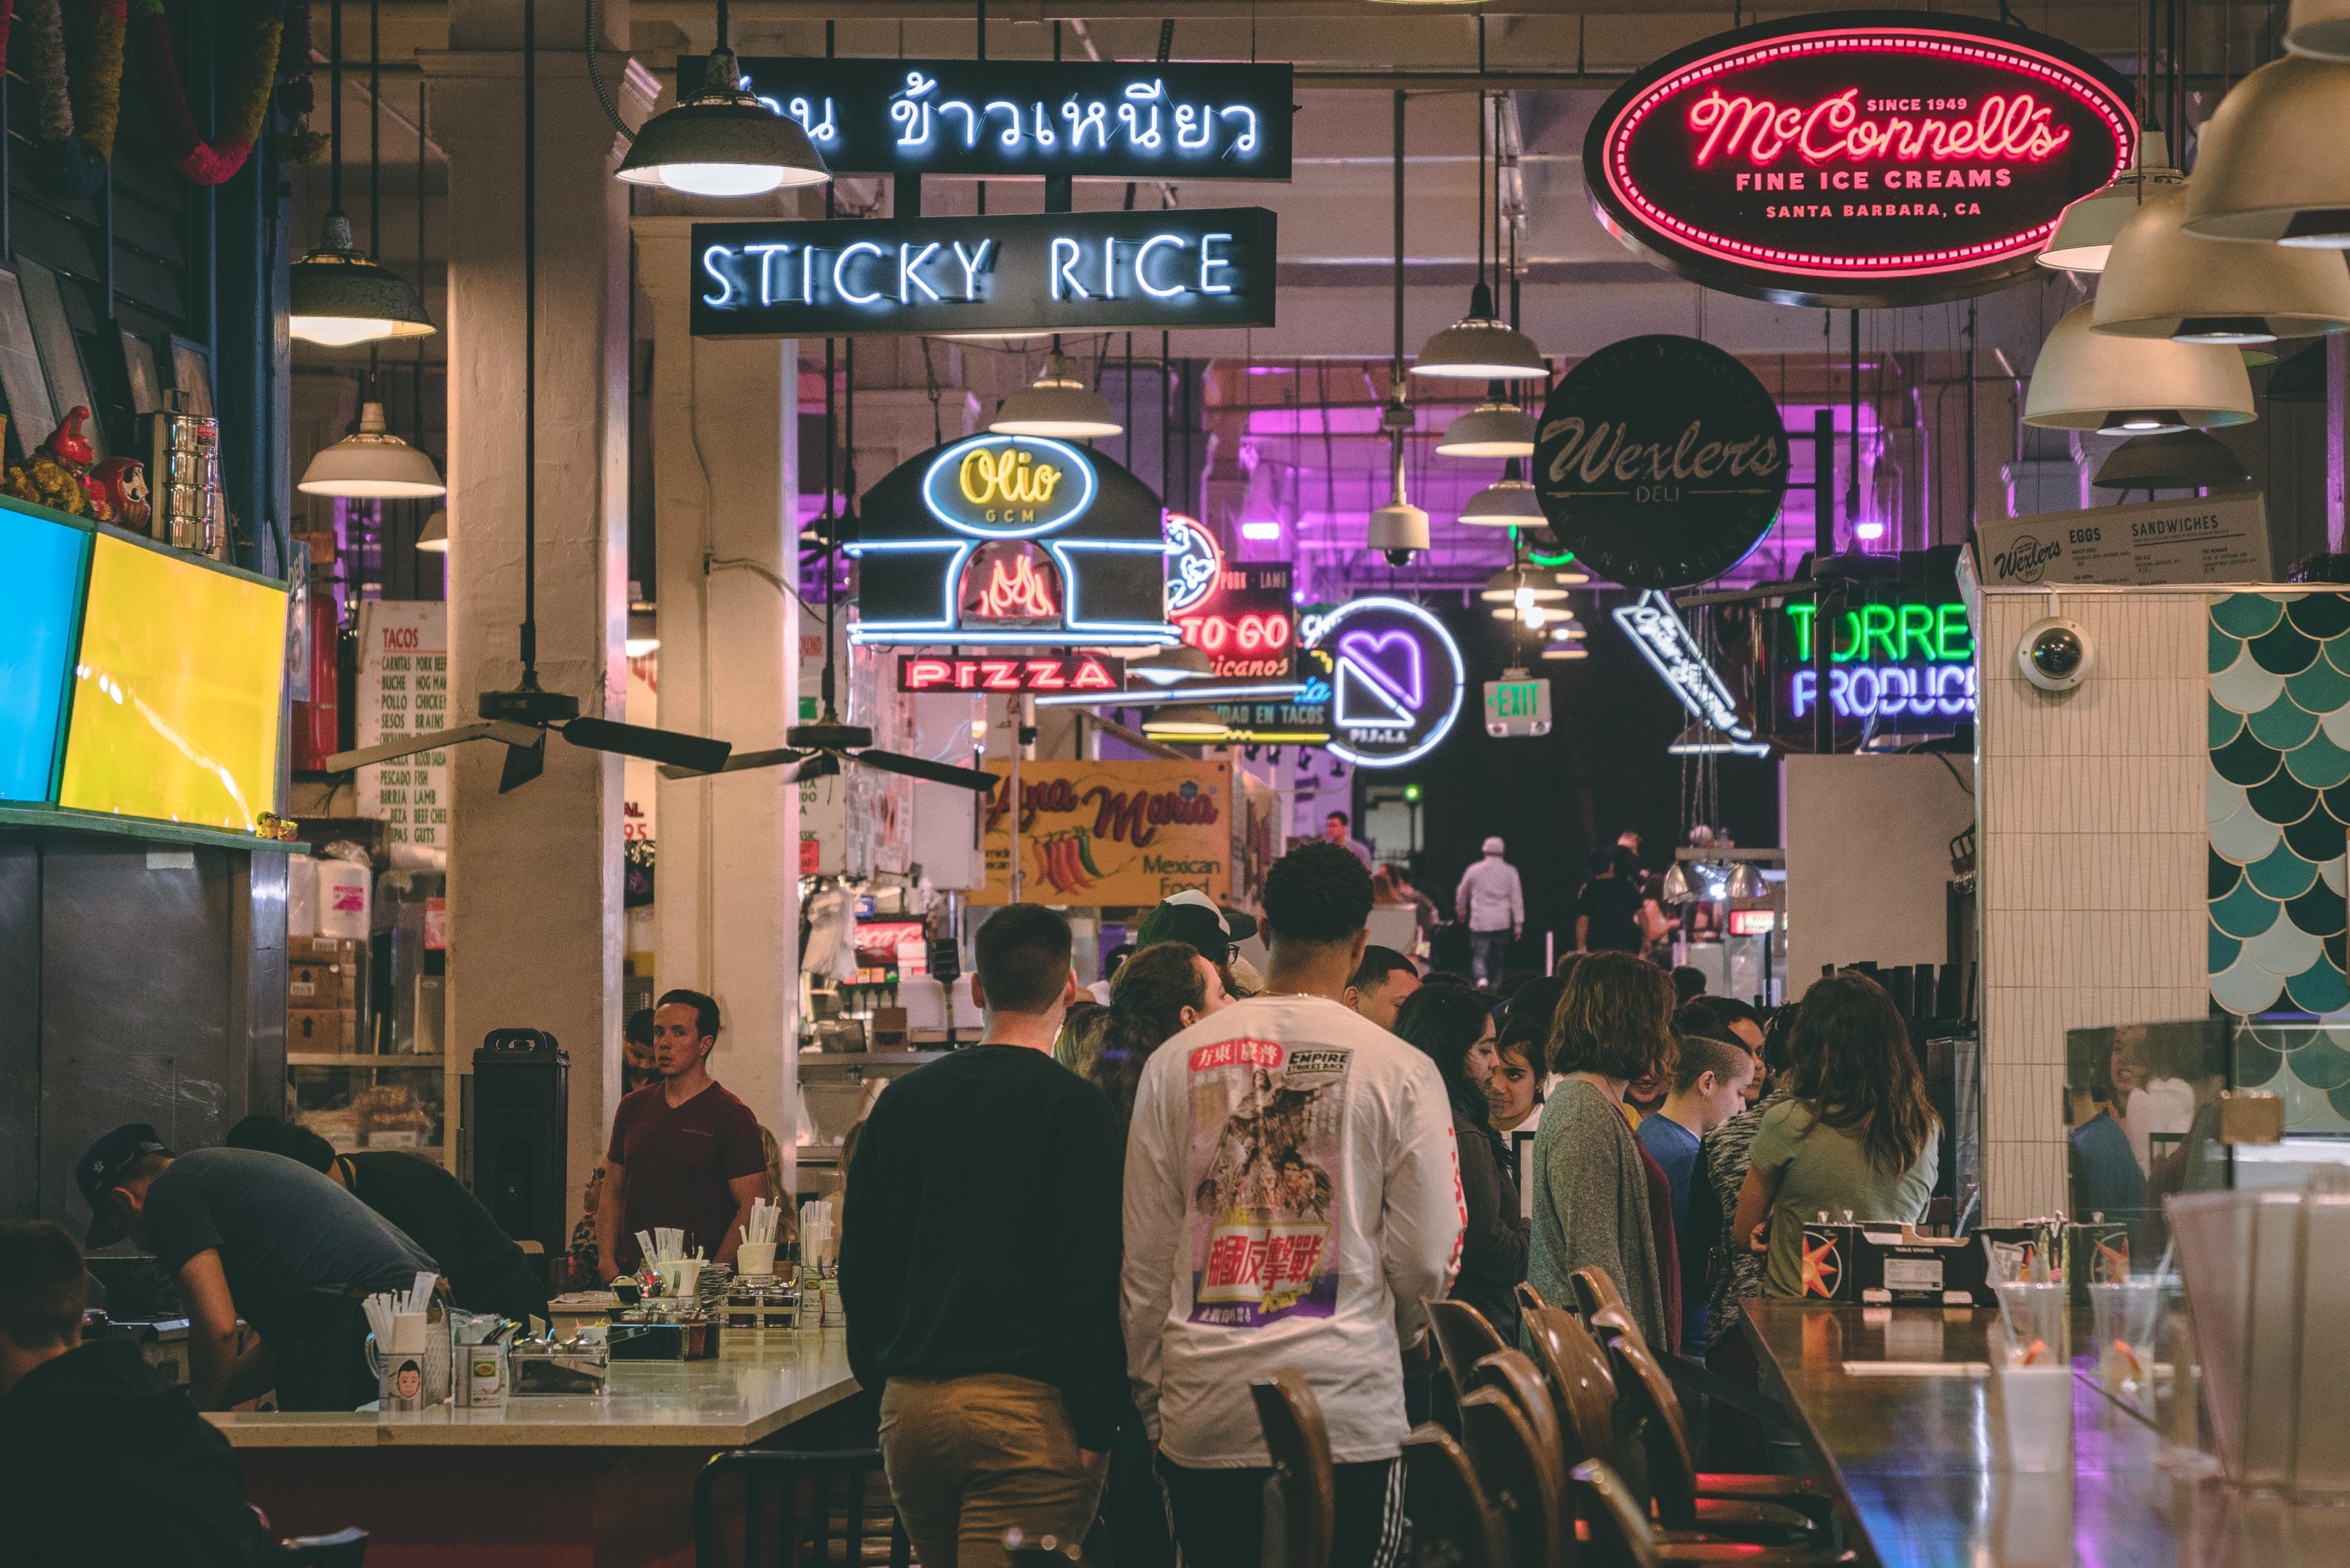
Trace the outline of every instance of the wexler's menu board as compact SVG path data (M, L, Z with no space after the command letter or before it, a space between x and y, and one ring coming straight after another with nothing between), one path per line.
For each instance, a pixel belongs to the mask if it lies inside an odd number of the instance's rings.
M31 803L47 802L54 788L84 577L88 568L90 533L26 512L0 509L0 550L10 563L12 635L0 644L0 801Z
M57 801L66 807L247 832L274 806L286 609L284 587L102 533L95 535Z

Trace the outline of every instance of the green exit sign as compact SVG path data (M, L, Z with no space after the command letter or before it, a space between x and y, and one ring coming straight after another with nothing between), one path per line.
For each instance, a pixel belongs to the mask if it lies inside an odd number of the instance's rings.
M1528 678L1523 670L1506 670L1503 679L1484 682L1485 727L1489 735L1497 738L1540 736L1548 733L1552 726L1549 680Z

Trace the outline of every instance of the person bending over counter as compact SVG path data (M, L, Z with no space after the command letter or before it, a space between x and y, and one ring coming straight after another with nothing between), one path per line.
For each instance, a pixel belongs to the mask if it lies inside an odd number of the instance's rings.
M699 1247L712 1262L732 1267L754 1200L770 1198L767 1167L756 1116L713 1078L706 1066L723 1024L717 1002L691 990L671 990L661 996L654 1011L656 1083L625 1096L619 1107L605 1165L607 1175L597 1214L597 1241L602 1266L619 1274L643 1265L635 1232L665 1227L682 1230L688 1249Z
M411 1289L419 1273L438 1273L438 1265L413 1241L328 1177L284 1156L249 1149L211 1147L176 1158L148 1124L129 1124L99 1138L76 1164L76 1184L93 1212L86 1241L94 1249L128 1237L152 1254L174 1281L189 1323L190 1392L200 1409L224 1410L276 1386L280 1408L290 1411L350 1410L377 1397L378 1386L365 1361L365 1294ZM257 1345L240 1345L240 1314L259 1337Z
M438 1261L456 1307L476 1313L493 1312L526 1324L530 1316L547 1317L546 1293L522 1248L504 1232L487 1209L454 1176L431 1158L404 1150L369 1150L340 1155L317 1132L258 1114L231 1127L224 1140L231 1148L255 1149L285 1156L325 1174L389 1221Z

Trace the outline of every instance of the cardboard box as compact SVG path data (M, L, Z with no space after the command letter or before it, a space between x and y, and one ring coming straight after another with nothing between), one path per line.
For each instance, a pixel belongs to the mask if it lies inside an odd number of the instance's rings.
M353 940L320 937L288 937L288 956L290 963L319 962L329 963L349 963L356 960L357 942Z
M289 1008L287 1017L286 1048L289 1053L335 1053L350 1049L344 1042L344 1009L329 1008Z
M340 963L297 961L289 964L287 994L290 1007L302 1010L341 1009L349 999L347 971Z

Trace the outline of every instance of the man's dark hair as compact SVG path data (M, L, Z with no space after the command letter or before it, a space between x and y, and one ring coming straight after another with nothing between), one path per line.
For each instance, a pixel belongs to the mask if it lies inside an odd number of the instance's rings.
M1348 848L1324 839L1298 847L1276 861L1267 873L1263 899L1266 925L1274 938L1295 942L1322 943L1349 941L1365 929L1374 898L1369 872Z
M980 928L973 940L977 975L988 1007L998 1012L1032 1014L1045 1013L1061 996L1068 978L1073 943L1070 925L1061 915L1039 904L1019 903L1003 906Z
M689 1005L695 1010L697 1036L701 1038L713 1038L721 1032L722 1023L719 1006L713 999L701 992L685 989L673 989L662 994L658 1000L656 1007L676 1004Z
M1606 846L1596 846L1588 852L1587 864L1590 875L1595 877L1608 875L1613 868L1614 854L1612 847Z
M337 1154L330 1142L314 1131L260 1113L242 1119L228 1129L224 1140L226 1147L272 1153L294 1159L323 1173L331 1169Z
M1703 970L1692 965L1676 966L1670 972L1673 984L1681 1002L1686 1004L1703 995L1707 991L1708 978Z
M654 1010L650 1008L640 1008L629 1013L624 1023L624 1038L628 1043L650 1049L654 1044ZM673 992L668 999L684 1000L684 996Z
M1376 945L1368 945L1349 983L1354 988L1367 990L1384 985L1391 974L1399 971L1408 971L1417 976L1419 972L1416 964L1407 956L1392 949Z
M1347 826L1351 827L1351 819L1349 814L1344 811L1335 810L1327 814L1326 820L1336 820Z
M52 1222L30 1220L0 1220L0 1333L19 1348L32 1350L63 1342L78 1342L88 1292L82 1251L68 1231Z

